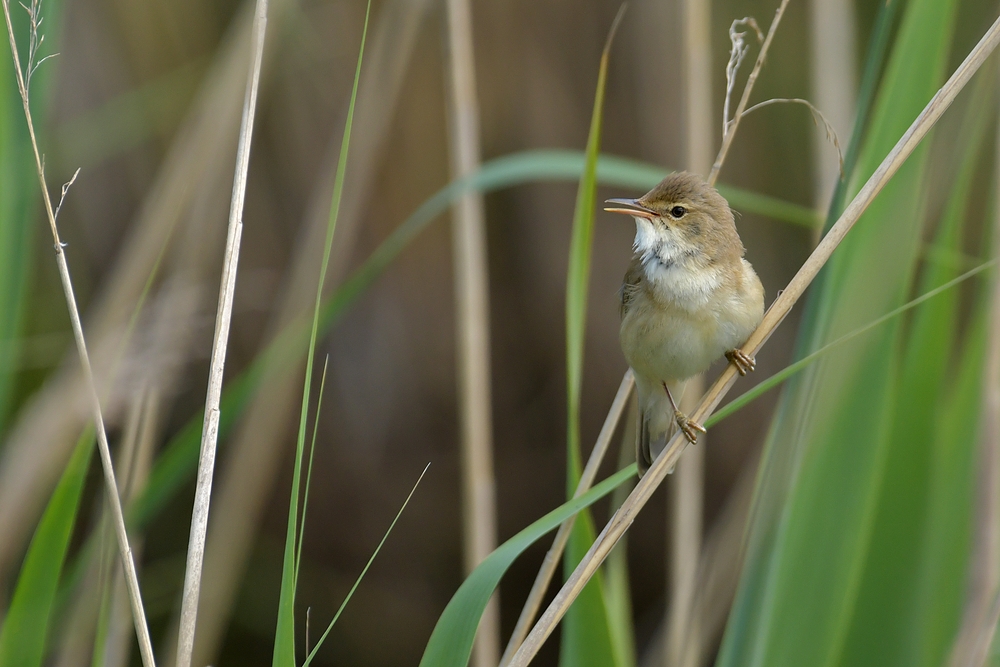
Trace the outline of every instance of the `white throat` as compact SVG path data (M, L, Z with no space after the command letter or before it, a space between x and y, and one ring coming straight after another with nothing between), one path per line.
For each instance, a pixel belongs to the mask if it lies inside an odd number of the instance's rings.
M636 234L633 247L641 262L645 276L657 295L687 309L699 308L709 301L721 283L721 277L717 269L705 266L699 259L701 252L668 225L659 229L647 218L633 216L636 223Z

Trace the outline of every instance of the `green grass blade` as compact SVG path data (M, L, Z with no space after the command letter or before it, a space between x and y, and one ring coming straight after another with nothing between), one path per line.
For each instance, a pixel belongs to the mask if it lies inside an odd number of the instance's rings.
M598 161L600 146L606 79L611 46L615 30L622 15L621 9L611 29L601 58L586 152L585 167L578 186L570 245L566 291L567 439L567 498L572 498L582 473L580 442L580 410L583 370L586 317L593 238ZM599 572L585 587L568 611L562 623L560 664L569 667L602 667L616 664L602 576ZM584 509L573 526L564 555L565 577L570 575L595 540L596 532L591 514Z
M298 530L298 541L295 566L296 580L295 586L297 590L297 577L300 570L303 540L314 459L315 448L323 399L328 368L329 354L325 359L317 402L309 453L305 486L303 491L302 512Z
M917 576L928 511L927 490L931 478L937 412L951 396L949 368L957 334L959 293L951 289L914 312L900 360L900 374L883 472L875 505L874 520L865 568L859 583L858 605L849 629L841 663L845 665L914 665L919 661L918 648L913 639ZM994 77L986 75L979 78L965 116L964 133L957 145L964 155L935 240L935 247L960 252L969 200L976 171L981 162L987 125L996 112L991 104ZM921 289L925 292L953 280L957 271L953 264L930 262L924 272Z
M383 546L415 492L430 466L429 462L415 483L390 525L359 575L332 619L314 647L309 653L302 667L308 667L347 605Z
M485 607L504 574L515 559L533 544L568 518L586 508L635 476L637 468L632 464L598 484L577 499L566 502L533 523L502 544L469 575L452 598L437 622L423 654L419 667L467 667L476 630Z
M958 373L935 413L929 480L926 488L928 512L917 566L915 600L911 613L914 645L910 665L917 667L935 667L946 663L962 614L972 540L976 479L977 426L981 402L983 362L987 345L987 299L980 299L977 315L968 332L962 352L956 361Z
M371 0L367 4L361 42L335 179L322 263L318 282L307 355L305 376L291 492L278 610L278 615L272 663L274 667L295 667L295 628L294 619L295 585L297 581L297 544L300 538L297 534L298 520L298 507L315 348L318 335L322 297L343 189L354 113L370 14Z
M19 576L11 603L0 631L0 667L39 667L42 663L46 646L46 637L59 581L79 507L82 492L95 442L92 428L88 428L82 435L53 493L32 539Z
M864 574L890 442L901 368L902 327L897 320L837 350L796 378L785 391L765 451L753 506L752 523L741 581L717 664L721 667L825 665L841 665L864 582ZM905 302L920 249L928 147L926 141L888 184L832 258L803 325L804 352L812 351ZM956 3L951 0L910 0L872 114L872 120L848 191L856 191L934 93L943 79L953 29Z

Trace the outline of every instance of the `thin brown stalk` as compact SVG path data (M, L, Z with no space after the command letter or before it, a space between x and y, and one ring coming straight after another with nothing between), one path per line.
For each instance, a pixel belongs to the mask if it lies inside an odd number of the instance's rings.
M226 246L212 352L200 453L185 572L178 637L177 667L190 667L193 649L213 476L218 433L221 394L243 223L242 223L251 141L257 98L267 19L268 0L257 0L251 43L252 55L247 81L239 139Z
M670 594L665 612L666 638L663 647L663 664L675 667L698 667L701 659L699 641L701 622L695 603L698 565L702 545L706 441L702 436L699 447L692 448L677 465L667 493L668 526L671 536L666 573ZM682 3L684 34L683 52L685 97L687 101L685 125L687 137L686 166L695 173L704 174L709 170L713 145L712 128L711 49L710 39L711 7L708 0L686 0ZM705 375L698 375L688 381L682 401L682 410L692 409L705 389Z
M461 437L463 532L463 557L466 573L470 572L496 548L496 506L493 464L488 285L488 273L483 196L478 193L468 193L454 204L452 226L456 323L459 416ZM447 0L447 20L450 140L449 144L452 178L459 179L477 170L480 162L479 112L477 98L470 0ZM496 665L500 651L499 600L494 594L481 619L474 648L472 664L479 667Z
M938 120L1000 41L1000 19L998 19L915 120L875 171L790 282L768 309L761 324L742 348L752 356L757 353L799 299L838 246L876 196ZM620 510L616 512L531 632L511 663L511 667L523 667L529 663L576 597L632 523L635 517L676 462L688 442L679 433L640 480ZM691 417L702 423L714 410L738 378L736 367L729 365L709 390Z
M742 95L732 120L725 122L724 133L721 147L707 179L709 184L714 185L730 148L745 110L754 85L761 70L773 39L789 0L782 0L781 4L776 11L775 16L764 40L753 68L744 87Z
M132 554L129 544L109 447L100 401L95 383L64 249L57 230L56 219L46 182L43 161L39 150L31 114L27 85L20 61L10 13L8 0L3 0L2 4L17 82L35 160L36 172L53 238L56 257L60 278L67 304L76 346L88 391L105 481L105 485L131 602L133 618L144 666L152 667L155 663ZM37 63L28 61L26 71L31 72ZM32 24L38 26L34 15Z
M576 514L561 524L551 546L547 552L499 664L503 666L508 664L526 636L541 606L542 601L561 560L562 554L568 541L575 522ZM631 371L627 371L621 383L574 493L574 498L578 497L590 489L609 446L614 432L624 410L634 384L634 379Z

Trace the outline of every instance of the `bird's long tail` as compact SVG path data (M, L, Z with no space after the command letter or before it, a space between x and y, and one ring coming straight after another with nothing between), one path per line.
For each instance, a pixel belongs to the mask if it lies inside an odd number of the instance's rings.
M677 427L672 406L661 383L653 383L637 376L636 381L638 404L638 420L636 432L636 459L639 477L643 476L676 432ZM680 402L685 382L669 382L668 385L675 400Z

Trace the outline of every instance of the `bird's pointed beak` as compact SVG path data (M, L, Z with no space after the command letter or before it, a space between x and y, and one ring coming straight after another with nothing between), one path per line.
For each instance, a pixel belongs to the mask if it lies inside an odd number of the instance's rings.
M653 218L657 216L657 212L642 205L635 199L610 199L605 202L605 211L647 218Z

